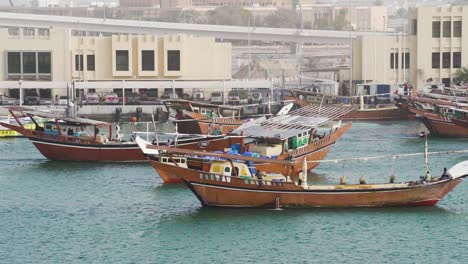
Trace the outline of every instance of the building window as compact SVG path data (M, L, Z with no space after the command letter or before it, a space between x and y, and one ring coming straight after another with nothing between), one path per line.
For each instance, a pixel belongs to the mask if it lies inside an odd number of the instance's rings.
M23 73L30 74L35 74L36 72L36 53L34 52L23 52Z
M446 38L451 37L451 21L444 21L443 24L443 37Z
M155 70L154 51L155 50L143 50L141 51L142 65L142 71L153 71Z
M51 72L51 53L49 52L38 52L38 73L50 74Z
M167 70L170 71L180 71L180 50L168 50L167 53Z
M432 37L435 38L440 38L441 34L440 36L440 28L441 22L439 21L433 21L432 24Z
M50 33L49 29L47 28L42 28L38 29L38 36L42 39L49 39Z
M95 71L95 55L87 55L87 71Z
M15 73L20 74L21 72L21 56L20 52L8 52L7 59L7 72L10 73Z
M440 67L440 53L438 52L433 52L432 55L432 68L435 69L439 69Z
M442 78L442 83L443 83L445 87L451 87L451 79L449 78Z
M445 68L450 68L451 64L451 53L449 52L443 52L442 55L442 67Z
M461 68L461 52L453 52L453 68Z
M129 71L129 51L127 50L116 50L116 71Z
M453 24L453 37L461 37L462 33L462 25L461 21L454 21Z
M83 55L75 55L75 71L81 71L85 70L83 68L84 63L83 62Z
M19 28L15 27L11 28L8 28L8 32L9 38L13 38L15 39L19 38Z
M398 69L398 53L390 53L390 68L393 69Z
M404 53L402 53L402 69L409 69L410 67L410 53L408 52Z
M30 39L34 38L35 33L35 29L33 28L24 28L23 30L23 34L24 38Z

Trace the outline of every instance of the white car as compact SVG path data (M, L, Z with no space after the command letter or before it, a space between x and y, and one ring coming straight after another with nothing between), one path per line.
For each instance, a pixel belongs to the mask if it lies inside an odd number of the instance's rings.
M211 93L211 96L210 103L215 104L223 104L223 93L219 92L215 92Z

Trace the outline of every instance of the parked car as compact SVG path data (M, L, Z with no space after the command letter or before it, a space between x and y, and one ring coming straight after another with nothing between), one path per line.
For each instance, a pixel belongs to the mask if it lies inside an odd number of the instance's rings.
M243 90L233 90L235 91L230 91L228 94L228 104L243 104L248 103L249 96L248 95L247 91Z
M66 96L60 96L58 101L57 104L60 105L67 105L68 103L68 97Z
M210 103L215 104L223 104L223 93L221 92L214 92L212 93L211 94Z
M35 90L27 90L25 95L24 98L24 104L27 105L40 105L40 97Z
M126 93L125 95L126 99L126 103L129 104L140 104L140 97L137 93L131 92L130 93Z
M179 98L177 94L170 93L166 93L160 97L162 98L160 99L177 99Z
M99 104L100 102L100 98L98 94L96 93L88 93L85 100L86 104Z
M204 92L199 90L195 90L193 93L192 100L197 101L204 101Z
M12 105L17 103L17 100L13 99L15 98L6 97L8 96L1 95L0 98L0 105Z
M256 92L252 92L250 96L250 103L261 103L263 102L263 98L261 92L255 91Z
M140 96L141 100L148 101L154 101L158 99L158 92L157 90L149 89L145 91L140 91Z
M107 94L104 99L104 103L107 104L119 104L119 98L117 94L113 93L109 94Z

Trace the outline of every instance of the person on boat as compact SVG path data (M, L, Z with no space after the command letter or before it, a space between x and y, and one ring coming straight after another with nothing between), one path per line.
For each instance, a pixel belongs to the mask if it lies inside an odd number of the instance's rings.
M258 180L259 186L262 186L263 182L262 183L263 176L260 170L257 170L255 174L255 176L256 176Z
M444 168L443 174L441 175L440 179L442 180L449 179L451 178L451 174L448 172L447 168Z

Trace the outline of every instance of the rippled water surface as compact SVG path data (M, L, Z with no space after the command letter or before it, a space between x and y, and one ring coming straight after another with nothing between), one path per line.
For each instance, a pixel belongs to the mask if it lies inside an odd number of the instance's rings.
M465 248L468 243L468 182L463 182L434 208L419 208L341 209L233 210L204 208L185 186L165 186L148 164L130 164L55 162L46 160L27 139L2 139L0 145L0 263L220 263L334 263L467 263L468 253ZM423 128L417 121L381 123L355 123L352 128L334 147L327 159L418 152L423 151L423 142L417 135ZM357 182L361 174L371 181L387 181L390 174L396 173L398 180L417 179L423 172L423 157L358 162L334 163L321 164L309 177L311 183L336 183L343 174L350 182ZM443 167L449 167L460 161L468 159L468 155L431 156L431 170L434 175L441 174ZM468 149L468 140L431 138L430 150Z

